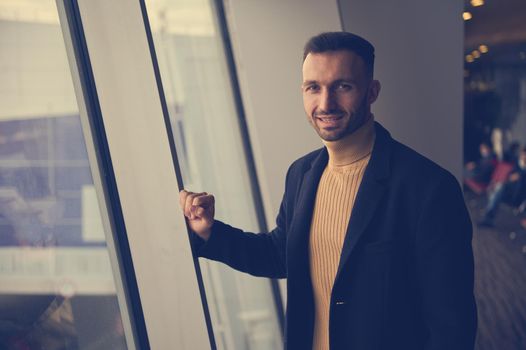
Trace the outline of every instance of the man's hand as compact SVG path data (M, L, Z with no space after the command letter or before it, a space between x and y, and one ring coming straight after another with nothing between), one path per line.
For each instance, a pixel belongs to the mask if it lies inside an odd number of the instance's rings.
M474 162L468 162L465 167L468 171L474 170L476 167L476 163Z
M516 182L520 180L520 174L515 172L510 175L509 180L511 182Z
M188 223L190 229L203 239L206 241L210 238L212 224L214 223L215 205L215 201L214 196L205 192L199 193L195 193L184 190L180 191L180 204Z

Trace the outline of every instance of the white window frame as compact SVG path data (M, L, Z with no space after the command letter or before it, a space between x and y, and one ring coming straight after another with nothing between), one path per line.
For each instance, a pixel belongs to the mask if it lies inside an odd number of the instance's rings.
M185 220L179 208L178 198L181 185L176 172L175 151L170 143L166 122L167 114L163 111L162 90L152 60L150 42L145 28L144 11L140 1L118 0L56 0L59 12L89 154L92 167L94 181L103 213L103 221L107 234L112 266L115 272L123 270L118 242L126 239L133 265L124 267L133 270L140 297L140 306L131 304L123 281L117 281L117 290L129 349L140 348L135 320L129 313L140 308L146 327L148 346L153 349L206 349L215 348L198 267L192 253ZM82 24L82 33L89 55L89 68L92 72L96 95L112 166L112 174L102 173L107 170L100 167L99 154L92 143L93 137L90 120L90 109L85 100L87 86L82 85L78 63L83 57L76 57L68 21L67 7L73 4L78 11ZM104 176L114 176L124 225L117 233L104 203L109 199L105 197Z

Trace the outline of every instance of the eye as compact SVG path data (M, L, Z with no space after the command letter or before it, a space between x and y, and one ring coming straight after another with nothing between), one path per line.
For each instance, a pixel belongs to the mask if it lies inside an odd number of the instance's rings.
M352 85L348 83L342 83L344 82L340 83L335 87L339 90L347 91L352 89Z
M312 84L305 86L304 91L307 92L315 92L319 90L319 86L315 84Z

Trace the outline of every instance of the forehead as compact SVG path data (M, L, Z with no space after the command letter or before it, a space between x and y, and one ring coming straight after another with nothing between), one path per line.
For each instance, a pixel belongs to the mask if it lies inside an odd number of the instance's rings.
M365 77L366 66L364 60L354 52L344 50L340 51L331 51L320 53L309 53L305 59L302 71L304 80L311 80L354 79L360 79Z

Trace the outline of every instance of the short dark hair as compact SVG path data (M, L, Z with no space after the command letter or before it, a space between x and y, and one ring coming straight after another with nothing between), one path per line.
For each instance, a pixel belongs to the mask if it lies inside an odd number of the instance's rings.
M336 51L345 50L353 52L359 56L364 60L368 73L372 78L374 71L375 48L369 41L353 33L341 31L343 32L327 32L321 33L309 39L304 48L303 57L303 62L309 53L321 53L331 51Z

